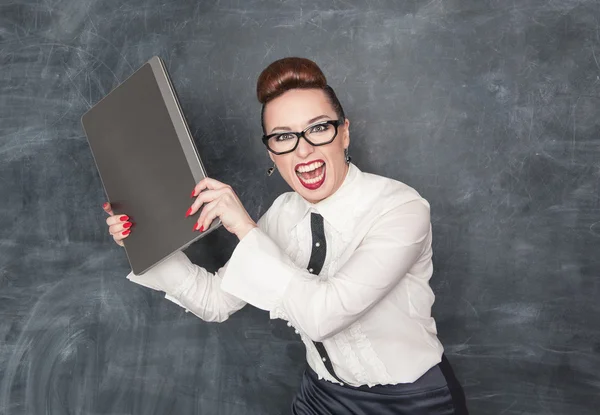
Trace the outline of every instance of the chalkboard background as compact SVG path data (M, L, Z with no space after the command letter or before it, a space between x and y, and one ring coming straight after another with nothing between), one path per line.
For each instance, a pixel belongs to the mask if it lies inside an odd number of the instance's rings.
M600 2L591 0L268 1L1 0L0 19L0 414L286 414L304 368L304 346L264 312L248 306L222 324L206 323L163 298L162 294L126 281L129 266L124 251L108 236L103 209L104 192L79 120L83 113L153 55L164 58L209 174L232 185L255 220L287 186L279 176L265 177L270 162L260 140L259 105L255 97L255 81L262 68L283 56L308 56L322 67L351 120L351 154L356 165L364 171L398 179L416 188L431 203L434 235L434 314L447 354L465 388L472 414L597 414L600 407L600 43ZM237 241L222 228L185 251L194 262L214 271L228 259Z

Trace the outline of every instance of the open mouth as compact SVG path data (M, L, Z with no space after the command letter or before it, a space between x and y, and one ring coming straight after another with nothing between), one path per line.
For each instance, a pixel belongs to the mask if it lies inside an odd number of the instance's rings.
M302 185L307 188L311 189L315 189L321 186L324 181L326 173L326 163L322 160L318 160L307 164L303 164L297 166L295 171Z

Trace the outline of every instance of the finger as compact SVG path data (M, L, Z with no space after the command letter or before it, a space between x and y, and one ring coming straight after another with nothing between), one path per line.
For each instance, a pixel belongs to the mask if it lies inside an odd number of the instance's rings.
M124 244L123 240L128 237L129 233L125 234L113 235L113 238L115 242L116 243L123 248Z
M123 232L128 230L131 231L132 223L130 222L123 222L110 226L109 227L109 233L114 236L116 236L123 233Z
M113 214L112 208L110 203L106 202L105 204L104 202L103 208L108 214L112 216Z
M108 226L112 225L119 224L126 222L131 220L130 219L128 215L112 215L105 219Z
M215 209L219 202L219 199L216 200L211 202L207 204L203 207L199 217L197 221L196 222L195 230L200 230L204 231L209 228L206 225L206 219L208 214Z
M221 189L226 187L230 187L230 186L212 178L206 177L197 183L193 190L192 195L197 195L205 189L216 190Z
M186 213L186 217L190 215L195 214L202 205L203 204L209 203L215 200L224 194L229 189L225 188L217 190L206 190L201 193L196 199Z
M202 232L206 231L211 225L214 219L220 215L222 211L221 205L219 200L211 203L207 205L203 209L201 216L197 222L201 225L196 229L202 229Z

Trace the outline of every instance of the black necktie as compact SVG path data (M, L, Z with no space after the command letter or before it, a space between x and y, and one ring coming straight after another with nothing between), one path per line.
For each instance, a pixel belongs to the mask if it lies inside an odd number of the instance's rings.
M326 240L324 230L323 217L317 213L311 212L311 222L312 244L311 256L307 267L308 271L316 275L318 275L322 269L326 255ZM323 343L319 342L313 342L326 368L333 377L340 382L343 383L335 374L333 367Z

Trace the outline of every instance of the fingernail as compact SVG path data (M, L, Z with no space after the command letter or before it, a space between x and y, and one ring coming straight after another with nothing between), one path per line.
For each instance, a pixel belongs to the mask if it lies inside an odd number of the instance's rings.
M126 215L122 216L119 218L121 222L122 221L126 221L130 218Z
M186 215L187 218L191 213L192 208L191 207L187 210Z
M204 230L204 226L202 226L199 230L199 232L203 232Z
M193 227L193 230L196 231L197 229L198 223L196 222Z
M109 205L108 204L106 201L103 205L103 208L105 208Z
M195 189L194 189L191 194L191 198L193 198L195 195Z
M131 222L127 222L122 226L125 228L129 228L133 225L132 224Z
M128 235L130 232L129 228L128 230L123 231L122 234L123 235Z

